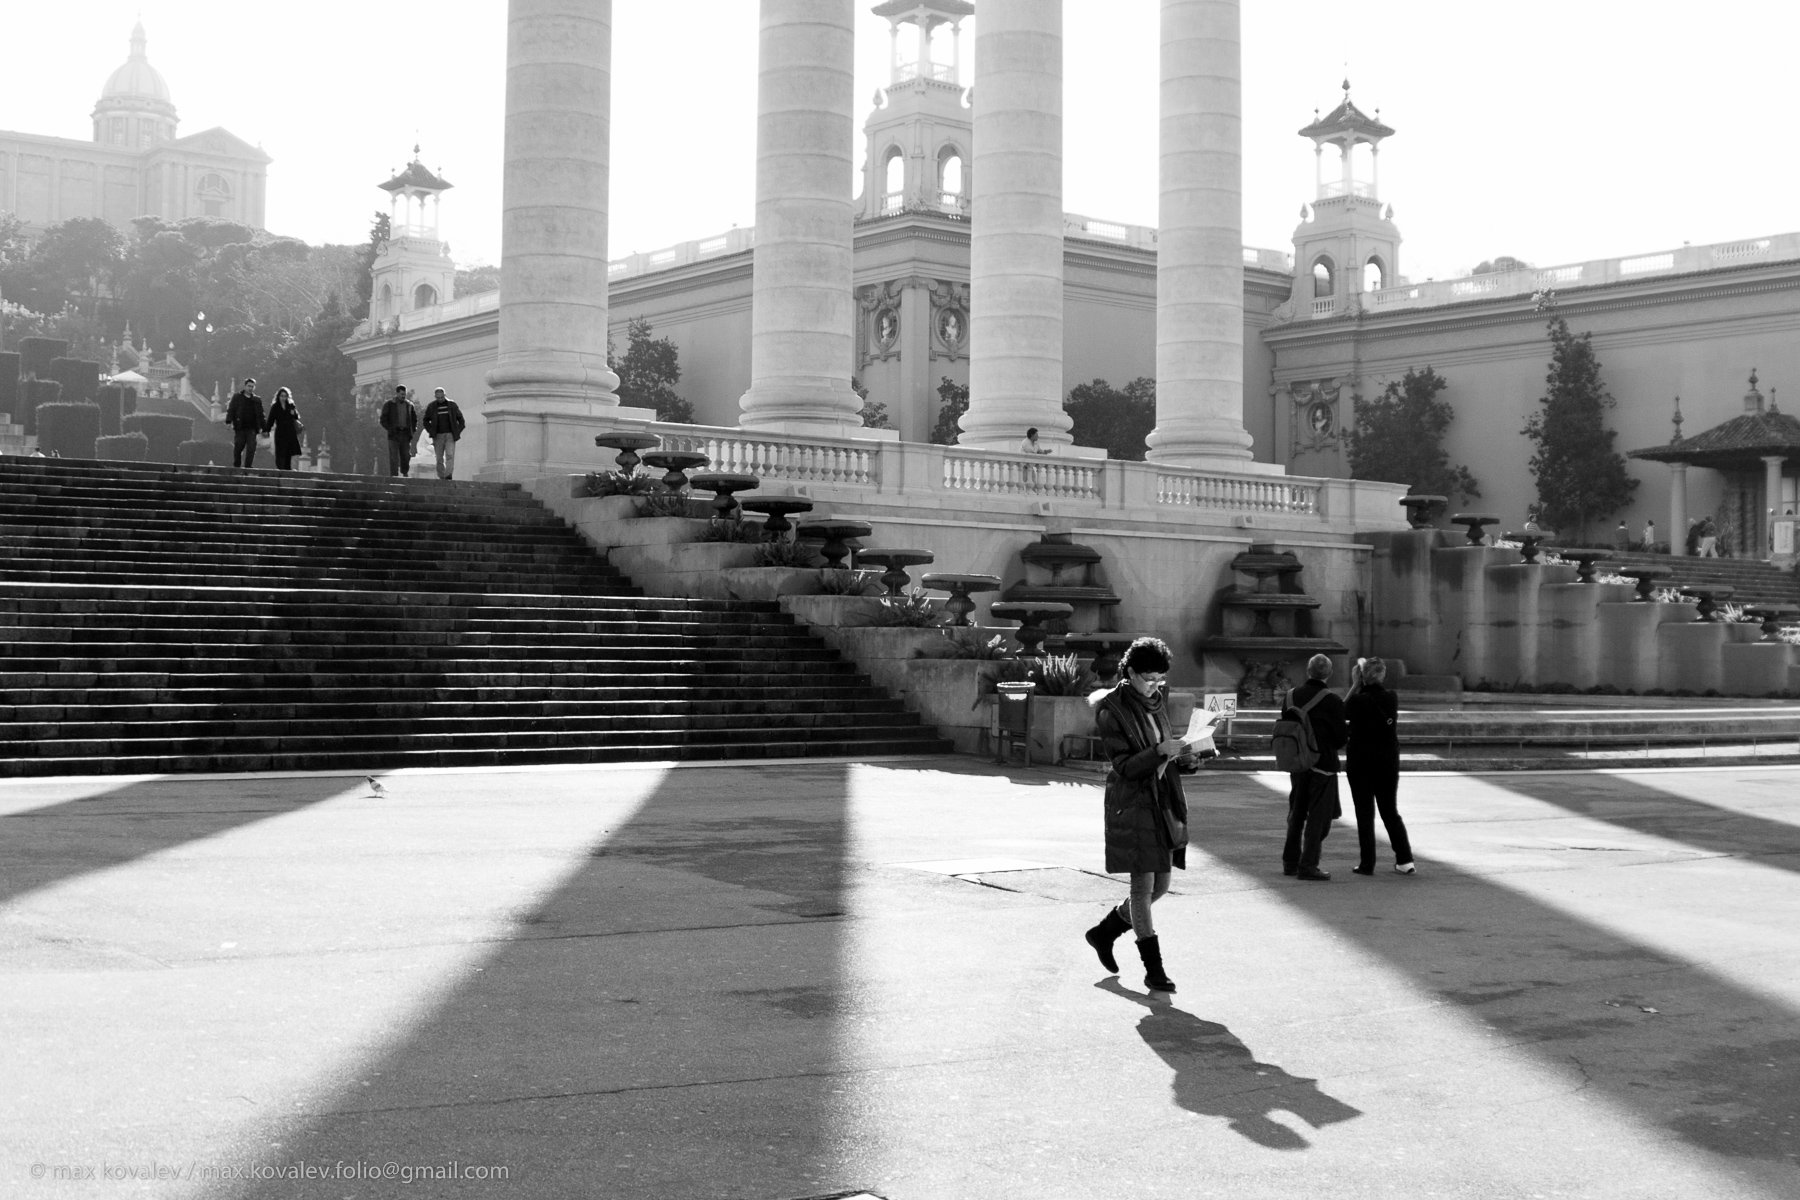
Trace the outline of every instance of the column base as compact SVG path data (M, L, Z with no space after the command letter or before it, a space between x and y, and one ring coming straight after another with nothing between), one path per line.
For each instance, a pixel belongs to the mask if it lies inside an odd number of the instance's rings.
M860 436L874 431L865 430L858 416L863 401L849 388L847 380L838 386L788 382L754 385L740 397L740 428L751 431L825 437Z

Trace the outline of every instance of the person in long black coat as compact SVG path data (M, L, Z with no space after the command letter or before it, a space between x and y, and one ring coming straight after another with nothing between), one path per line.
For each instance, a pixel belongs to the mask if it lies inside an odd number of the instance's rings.
M262 433L273 433L273 447L278 470L294 470L294 460L302 451L301 433L305 429L288 387L280 387L277 392L262 424Z
M1167 714L1166 679L1171 660L1167 644L1148 637L1135 640L1122 657L1120 683L1091 696L1098 732L1111 765L1105 787L1105 870L1130 875L1129 900L1113 909L1085 935L1107 972L1119 972L1111 946L1127 929L1134 932L1146 973L1145 987L1172 993L1177 987L1165 972L1152 917L1152 904L1168 892L1173 868L1185 869L1188 808L1179 775L1197 770L1197 761L1171 729Z
M1352 671L1351 692L1345 706L1349 733L1346 772L1354 806L1359 844L1359 863L1352 872L1365 876L1373 874L1376 856L1374 818L1378 811L1395 855L1395 872L1409 876L1416 871L1407 829L1397 809L1399 754L1397 734L1398 703L1396 695L1385 687L1386 664L1379 658L1360 659Z

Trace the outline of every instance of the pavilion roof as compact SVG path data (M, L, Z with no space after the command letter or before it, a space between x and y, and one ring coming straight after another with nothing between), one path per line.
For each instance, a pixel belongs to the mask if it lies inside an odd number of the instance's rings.
M1743 414L1696 435L1666 445L1628 451L1628 457L1652 461L1675 462L1714 468L1756 466L1763 456L1779 454L1800 457L1800 419L1777 410Z
M409 188L433 191L446 190L454 186L425 168L416 157L401 171L388 181L378 185L383 190L394 192Z
M1312 138L1333 138L1349 133L1363 140L1376 140L1393 135L1395 131L1378 120L1362 112L1352 101L1349 94L1349 80L1343 84L1345 95L1343 101L1328 114L1298 131L1301 136Z

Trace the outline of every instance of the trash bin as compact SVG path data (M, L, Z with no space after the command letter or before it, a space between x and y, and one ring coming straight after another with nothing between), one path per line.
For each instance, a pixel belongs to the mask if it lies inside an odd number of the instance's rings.
M1031 765L1030 720L1031 699L1036 685L1032 682L1001 682L996 685L995 727L994 732L995 762L1005 762L1009 760L1012 748L1016 745L1023 747L1025 765Z

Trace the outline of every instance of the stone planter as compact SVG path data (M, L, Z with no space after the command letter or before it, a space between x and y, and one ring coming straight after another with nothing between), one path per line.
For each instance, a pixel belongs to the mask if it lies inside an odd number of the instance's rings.
M818 594L820 587L819 572L813 568L750 566L729 568L720 572L725 586L730 595L738 599L760 601L773 600L783 597L812 596Z
M793 614L797 621L813 626L828 627L867 627L880 625L883 610L878 597L861 596L813 594L788 594L781 599L783 608ZM816 579L819 572L813 570Z

